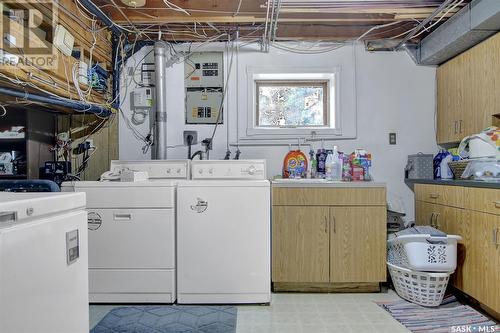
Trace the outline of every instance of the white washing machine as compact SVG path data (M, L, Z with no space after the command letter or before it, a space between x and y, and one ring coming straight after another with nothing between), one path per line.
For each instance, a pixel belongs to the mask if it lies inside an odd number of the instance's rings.
M85 209L85 195L81 193L8 193L0 192L0 333L89 333L88 293L87 216Z
M175 187L179 179L188 179L188 161L113 161L111 167L114 174L121 170L148 171L150 180L134 182L106 181L102 182L88 181L64 183L63 190L71 190L87 193L88 228L89 232L89 283L90 301L97 303L173 303L176 299Z
M271 298L270 257L271 253L270 227L270 183L266 178L265 160L226 160L192 161L192 181L179 182L177 192L177 303L190 304L269 303Z

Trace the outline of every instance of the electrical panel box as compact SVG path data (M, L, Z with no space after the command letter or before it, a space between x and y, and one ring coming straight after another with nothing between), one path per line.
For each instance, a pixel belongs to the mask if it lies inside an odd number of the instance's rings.
M223 73L223 52L198 52L190 55L185 61L185 88L205 88L209 87L214 88L222 88L224 84Z
M151 108L153 105L153 89L151 88L146 87L142 87L140 88L136 88L132 93L132 107L135 108Z
M186 102L186 124L215 124L217 121L219 109L222 101L222 92L218 91L187 91ZM222 113L219 118L219 124L223 123Z

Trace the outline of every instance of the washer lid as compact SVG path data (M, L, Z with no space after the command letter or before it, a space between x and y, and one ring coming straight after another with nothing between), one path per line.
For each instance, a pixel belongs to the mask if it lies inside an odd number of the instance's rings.
M60 212L69 211L77 209L85 209L86 203L86 198L85 193L18 193L0 192L0 229L20 221L29 219L40 218L49 215L56 214Z

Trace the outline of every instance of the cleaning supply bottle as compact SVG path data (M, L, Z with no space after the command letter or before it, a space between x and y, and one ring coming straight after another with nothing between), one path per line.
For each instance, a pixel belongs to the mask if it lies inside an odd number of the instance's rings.
M441 179L451 179L453 178L453 174L451 169L448 164L450 162L453 160L453 156L448 151L444 151L444 158L442 158L440 165L440 169Z
M310 171L310 178L316 178L317 168L317 162L315 158L315 154L313 149L311 145L311 148L309 152L310 159L310 163L309 167Z
M443 148L442 150L441 148L438 153L433 159L433 171L434 179L441 179L441 162L444 157L445 157Z
M339 154L337 146L334 146L334 149L332 155L332 165L331 180L338 181L342 180L342 161Z
M327 154L324 148L320 148L322 149L318 149L316 156L317 166L317 178L325 178L325 163L327 156Z
M327 150L327 156L325 162L325 178L328 180L333 180L333 176L334 160L333 152L331 150Z

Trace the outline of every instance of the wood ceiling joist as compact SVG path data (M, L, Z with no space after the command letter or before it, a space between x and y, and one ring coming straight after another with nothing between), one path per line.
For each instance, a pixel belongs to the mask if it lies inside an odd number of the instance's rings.
M278 27L280 38L313 38L318 35L322 38L338 39L345 38L350 39L355 38L369 29L376 26L393 22L407 23L412 22L412 25L406 25L407 29L412 28L414 22L424 20L445 0L357 1L353 0L331 1L301 1L283 0L278 21ZM238 11L239 0L168 0L168 2L187 10L191 15L171 9L163 0L146 0L146 7L136 8L127 7L119 0L93 0L114 21L121 25L130 26L131 22L139 28L154 25L162 26L176 24L185 24L193 29L195 24L202 24L205 29L206 24L221 25L233 25L235 30L239 27L264 24L266 20L267 0L243 0ZM440 14L434 20L446 21L471 0L465 0L460 5L448 11L446 15ZM341 27L340 33L328 32L323 32L321 27L324 23ZM295 27L291 30L283 28L289 25L299 26L299 22L304 27L309 25L322 32L315 32L309 28L301 29ZM389 29L386 35L383 28L376 33L382 38L393 36L394 29ZM426 32L419 37L425 37ZM403 29L400 33L407 31Z

